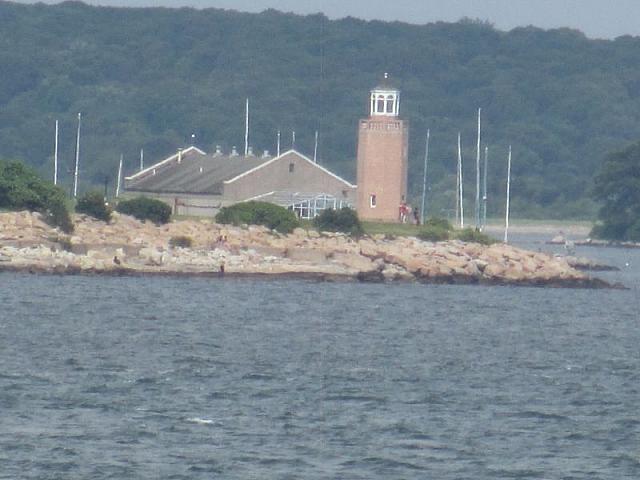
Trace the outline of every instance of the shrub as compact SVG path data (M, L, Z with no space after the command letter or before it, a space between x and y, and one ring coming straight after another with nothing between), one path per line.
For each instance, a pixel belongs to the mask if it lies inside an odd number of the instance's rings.
M162 201L142 196L133 199L120 201L117 205L116 210L120 213L133 216L140 220L149 220L157 224L165 224L169 222L171 215L171 207Z
M421 240L433 242L444 241L448 240L450 236L450 232L446 229L436 225L429 225L424 227L423 227L417 235Z
M177 248L175 247L184 248L191 248L193 244L193 241L191 237L187 236L176 236L171 238L169 241L169 245L172 247Z
M473 243L477 243L485 245L491 245L497 241L489 236L471 228L467 228L456 232L455 238L464 242Z
M343 232L353 236L358 236L363 235L364 231L360 221L355 210L347 207L344 207L339 210L329 209L324 210L314 219L313 223L316 228L321 231Z
M81 196L78 201L75 209L77 213L83 213L99 220L107 222L111 221L112 212L111 208L106 204L103 195L98 191L90 191Z
M425 221L423 226L417 236L421 239L427 241L435 242L448 240L451 236L453 228L450 222L446 219L435 217L431 217Z
M70 217L66 202L66 197L63 190L49 182L42 180L34 170L17 161L0 161L0 207L15 210L24 209L41 212L49 224L60 227L66 233L72 232L74 227Z
M453 230L453 227L450 222L446 219L441 218L437 217L431 217L424 222L424 227L435 228L441 229L447 231Z
M245 224L262 225L275 230L281 233L289 233L301 224L293 212L277 205L265 202L252 201L235 204L231 206L222 208L215 218L217 223L239 225Z

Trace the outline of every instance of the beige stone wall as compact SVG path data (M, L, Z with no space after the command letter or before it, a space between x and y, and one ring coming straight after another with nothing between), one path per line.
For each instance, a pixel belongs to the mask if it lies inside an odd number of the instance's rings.
M408 147L408 125L402 120L397 118L381 117L371 117L360 121L358 136L357 171L358 178L357 209L359 217L364 220L372 220L390 222L397 222L399 218L399 207L402 201L406 199L407 189ZM376 206L372 208L370 202L370 195L376 195Z
M349 186L330 174L318 168L313 164L295 154L287 154L267 165L224 185L224 198L234 201L240 201L274 191L288 191L304 193L325 193L333 195L354 205L356 200L355 188Z

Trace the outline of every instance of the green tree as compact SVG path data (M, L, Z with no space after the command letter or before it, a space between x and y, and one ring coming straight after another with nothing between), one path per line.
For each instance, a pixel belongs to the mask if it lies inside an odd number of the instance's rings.
M595 226L592 232L593 236L604 239L640 241L640 141L621 151L615 152L608 155L599 173L595 178L593 192L596 200L602 202L602 206L599 212L599 219L601 223Z
M66 203L66 197L63 190L41 179L35 171L20 162L14 161L0 161L0 208L15 210L25 209L42 213L47 221L53 225L59 227L68 234L73 230L73 224Z

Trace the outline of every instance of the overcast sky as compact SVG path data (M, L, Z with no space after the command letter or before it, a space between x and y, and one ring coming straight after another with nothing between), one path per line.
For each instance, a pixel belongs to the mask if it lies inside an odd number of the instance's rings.
M505 30L524 25L533 25L545 28L568 27L579 29L592 38L613 38L623 34L640 35L640 0L87 0L87 3L106 5L129 6L144 6L155 5L170 6L215 7L257 12L270 8L304 14L322 12L332 18L351 16L367 19L396 20L414 23L427 23L435 21L456 21L465 16L490 21L499 29ZM48 3L58 3L51 0L44 0Z

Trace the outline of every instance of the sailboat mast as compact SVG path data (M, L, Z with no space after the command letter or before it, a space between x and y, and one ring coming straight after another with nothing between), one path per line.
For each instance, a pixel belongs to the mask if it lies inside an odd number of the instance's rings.
M488 161L488 146L485 146L484 164L483 173L483 185L482 208L482 229L486 228L487 206L487 202L488 198L487 193L487 183Z
M59 135L59 122L57 119L55 122L55 131L54 154L54 185L57 185L58 175L58 157Z
M426 214L425 215L426 199L427 176L428 160L429 149L430 133L430 129L427 129L426 141L425 152L424 164L423 183L423 187L421 209L421 224L424 225Z
M280 155L281 147L281 132L279 129L277 132L277 147L276 151L277 153L277 157L281 156Z
M141 172L144 168L144 151L142 148L140 151L140 170Z
M510 144L509 148L508 161L507 178L506 201L505 220L505 224L504 243L508 243L509 216L510 214L510 193L511 171L512 148Z
M479 108L478 111L477 141L476 156L476 181L475 214L475 225L476 229L480 229L480 161L481 151L480 153L481 145L481 108Z
M463 175L462 160L461 139L461 135L462 134L458 133L458 177L459 189L458 193L459 197L460 215L460 228L463 229L464 227L464 217L463 194Z
M73 197L77 198L78 177L79 169L80 147L81 118L81 113L78 113L78 122L76 142L76 148L74 176L73 193Z
M248 156L249 138L249 98L246 99L245 118L245 135L244 156L246 157Z
M123 154L121 154L120 157L118 170L116 188L116 198L118 198L120 193L123 163Z
M315 163L317 163L318 143L319 139L319 133L317 129L315 132L314 152L313 157L314 164Z

